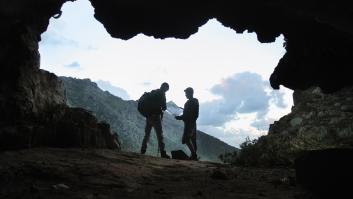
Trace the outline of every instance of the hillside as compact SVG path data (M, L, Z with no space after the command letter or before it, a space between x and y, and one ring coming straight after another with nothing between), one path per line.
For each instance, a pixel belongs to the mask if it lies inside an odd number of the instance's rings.
M60 77L64 84L66 91L67 104L72 107L80 107L91 111L99 120L103 120L107 122L111 125L112 130L118 134L121 144L122 150L125 151L139 152L144 133L145 118L138 113L137 108L137 102L132 100L126 101L113 95L106 91L102 91L96 84L88 79L78 79L66 77ZM237 149L215 138L198 130L198 154L201 158L201 160L220 161L218 156L226 152L230 152ZM164 116L163 122L164 136L167 151L183 149L188 155L189 151L186 146L181 144L181 139L183 131L183 123L174 119L174 117L167 111ZM147 154L152 155L156 155L158 150L156 136L152 131L150 143L147 150ZM167 104L171 106L170 108L175 108L171 102ZM170 112L176 112L174 110Z

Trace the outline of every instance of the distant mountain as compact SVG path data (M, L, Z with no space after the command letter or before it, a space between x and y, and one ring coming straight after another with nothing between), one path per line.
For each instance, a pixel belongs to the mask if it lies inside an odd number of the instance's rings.
M99 88L103 90L103 91L107 91L114 95L119 97L125 100L129 100L131 99L126 90L122 89L124 88L117 87L113 85L108 81L97 80L96 82Z
M183 112L183 108L180 107L176 105L173 101L169 101L167 104L167 112L172 115L181 115Z
M112 129L118 134L122 146L122 150L127 151L139 152L144 133L145 119L137 110L137 102L132 100L126 101L113 95L107 91L103 91L93 82L88 79L78 79L66 77L60 77L64 84L66 91L67 104L72 107L82 107L92 112L99 120L103 120L109 123ZM163 122L164 139L167 151L182 149L189 155L189 151L185 145L181 144L181 139L183 131L183 122L174 119L173 114L180 114L182 110L172 102L168 102L168 109L164 115ZM198 153L202 160L219 161L218 155L228 152L231 152L237 149L223 142L216 138L202 132L198 131L197 137L198 147ZM156 136L153 130L151 135L151 139L147 149L147 154L156 155L158 150Z

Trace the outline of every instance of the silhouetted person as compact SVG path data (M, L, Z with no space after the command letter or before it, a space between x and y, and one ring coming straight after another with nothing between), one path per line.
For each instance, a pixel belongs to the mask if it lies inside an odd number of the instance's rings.
M145 114L146 118L145 135L142 143L141 150L141 154L145 154L147 148L147 144L149 140L152 128L152 126L155 130L157 137L157 138L159 149L161 153L161 157L166 158L170 158L166 153L165 149L165 145L163 141L163 136L162 123L163 113L166 109L166 98L165 93L169 90L169 86L168 83L163 83L159 89L152 90L149 94L149 98L150 103L146 104L146 109L148 109Z
M186 97L188 100L187 101L184 105L183 114L180 116L176 116L174 117L178 120L183 120L184 122L184 133L182 139L182 143L187 145L191 153L190 159L193 160L197 160L197 154L196 133L196 121L198 117L199 113L199 103L197 99L193 97L194 90L193 92L193 88L189 87L184 90Z

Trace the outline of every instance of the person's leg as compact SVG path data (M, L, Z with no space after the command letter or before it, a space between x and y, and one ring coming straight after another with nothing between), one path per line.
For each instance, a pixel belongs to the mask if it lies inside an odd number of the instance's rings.
M166 158L170 158L166 153L165 149L165 145L163 141L163 133L161 119L159 115L155 116L157 117L154 117L153 127L154 127L157 137L157 139L161 155L161 157Z
M195 122L192 128L191 140L196 154L197 150L197 144L196 137L197 139L196 134L197 134L196 127L196 122Z
M187 139L186 142L186 144L189 149L191 153L190 159L193 160L197 160L197 157L196 152L193 145L191 141L191 139Z
M194 133L193 131L194 129L194 125L192 123L186 122L184 128L183 143L185 143L189 149L191 153L190 159L194 160L198 158L197 157L194 142L193 144L193 139L192 137Z
M194 134L194 137L193 135L191 139L193 147L195 151L196 154L197 150L197 146L196 139L196 134Z
M146 120L145 130L145 134L143 140L141 148L141 154L144 154L145 153L147 148L147 144L149 140L151 132L152 126L151 119L147 117Z

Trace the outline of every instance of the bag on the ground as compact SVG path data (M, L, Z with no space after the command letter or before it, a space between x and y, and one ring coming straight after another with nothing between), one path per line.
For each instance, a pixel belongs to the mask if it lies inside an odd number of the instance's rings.
M185 160L189 160L189 158L183 150L174 150L176 151L171 151L172 159Z

